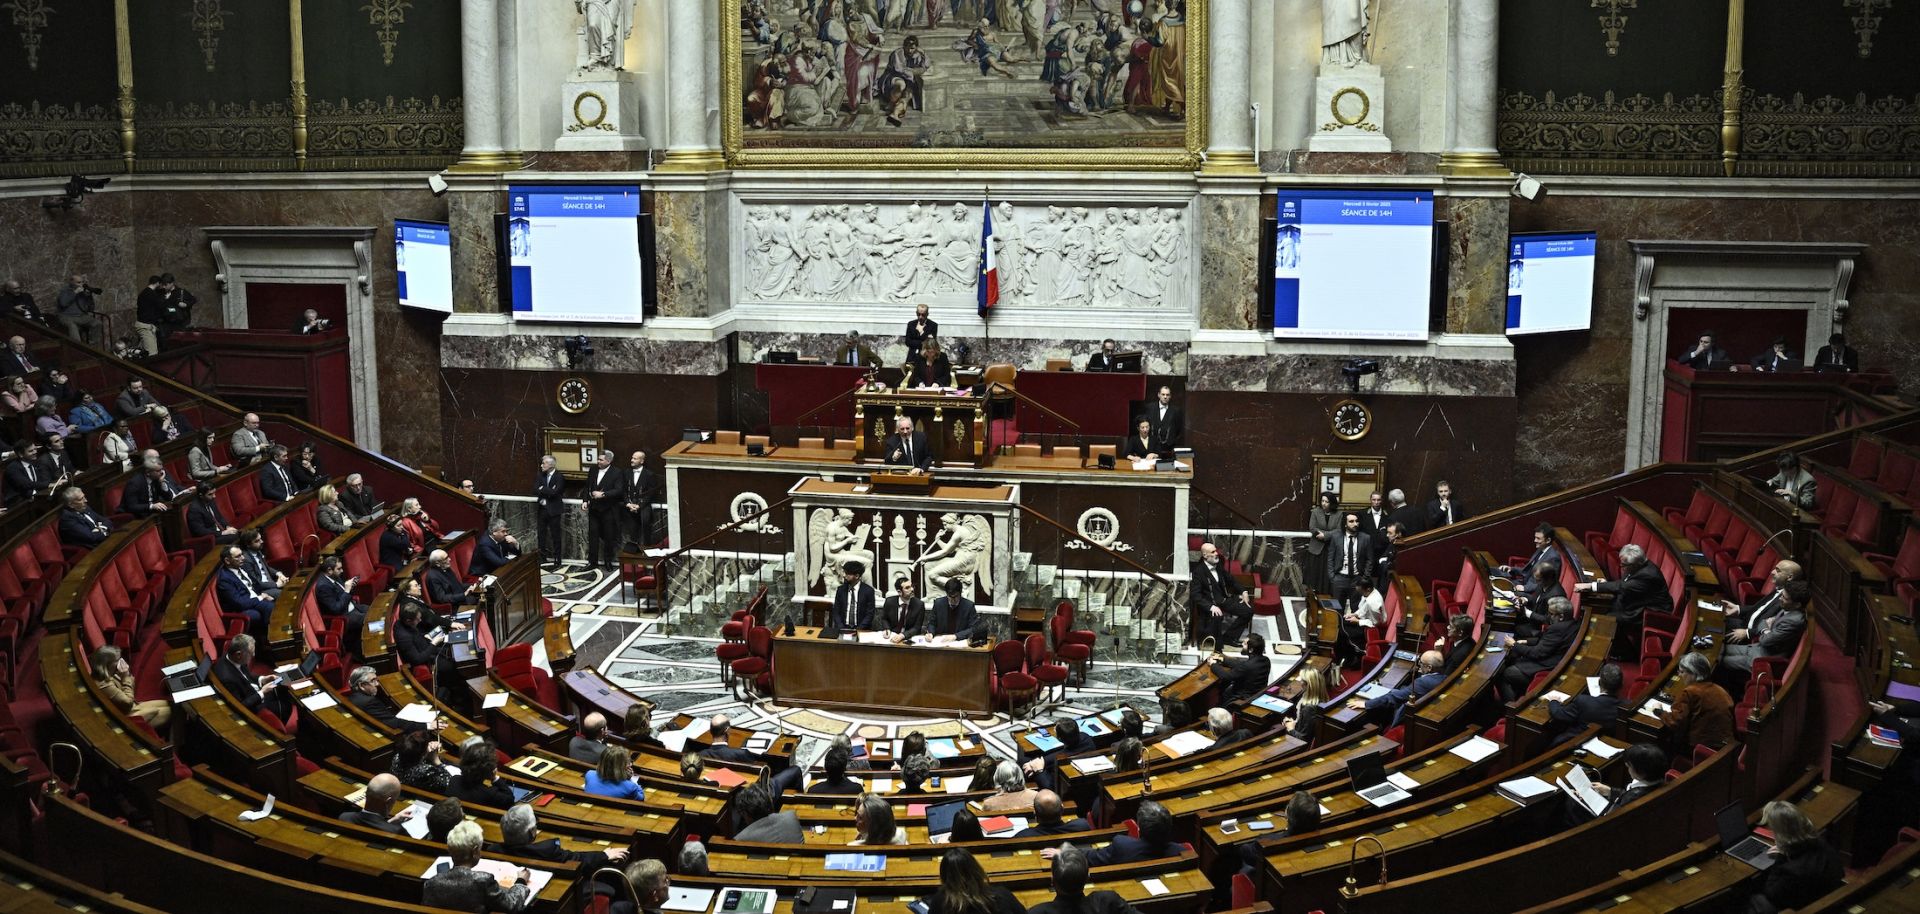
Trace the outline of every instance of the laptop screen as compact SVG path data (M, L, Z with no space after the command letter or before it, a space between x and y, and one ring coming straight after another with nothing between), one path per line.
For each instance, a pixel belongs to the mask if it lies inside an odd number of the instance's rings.
M1723 850L1730 849L1749 836L1750 832L1741 803L1737 801L1719 810L1716 814L1716 823Z
M1376 752L1372 752L1348 760L1347 767L1353 789L1357 791L1380 784L1385 781L1384 766L1380 754Z
M926 813L928 836L951 833L953 821L958 812L966 807L965 801L961 801L929 807Z

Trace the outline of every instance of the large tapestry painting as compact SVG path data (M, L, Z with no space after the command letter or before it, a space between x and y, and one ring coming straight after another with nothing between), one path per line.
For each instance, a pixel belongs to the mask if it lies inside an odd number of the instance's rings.
M1205 138L1205 0L722 0L726 95L726 152L733 165L848 164L1007 165L1104 164L1192 168Z

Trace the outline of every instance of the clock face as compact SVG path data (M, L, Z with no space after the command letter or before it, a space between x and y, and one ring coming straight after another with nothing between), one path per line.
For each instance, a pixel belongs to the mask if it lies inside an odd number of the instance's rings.
M571 377L563 380L557 388L556 396L559 406L565 411L572 414L582 413L591 405L592 391L590 383L585 378Z
M1336 404L1331 415L1332 432L1340 439L1350 441L1362 438L1371 430L1372 418L1371 411L1361 402L1349 399Z

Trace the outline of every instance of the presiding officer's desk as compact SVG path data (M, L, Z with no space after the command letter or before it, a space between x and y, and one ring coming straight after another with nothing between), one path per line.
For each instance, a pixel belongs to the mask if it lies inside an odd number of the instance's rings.
M848 705L881 710L969 711L983 714L992 712L990 648L985 647L866 643L820 637L821 628L797 627L793 636L775 635L773 649L778 675L773 685L780 703L803 705Z

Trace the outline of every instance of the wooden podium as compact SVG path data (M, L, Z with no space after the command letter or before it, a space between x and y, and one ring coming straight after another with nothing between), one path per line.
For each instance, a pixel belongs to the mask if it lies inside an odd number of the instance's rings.
M859 435L858 455L862 459L877 459L882 454L885 440L893 433L896 417L905 415L912 419L916 430L925 433L939 465L978 467L984 458L984 425L986 397L971 394L955 395L942 391L858 391L854 396L854 425Z

